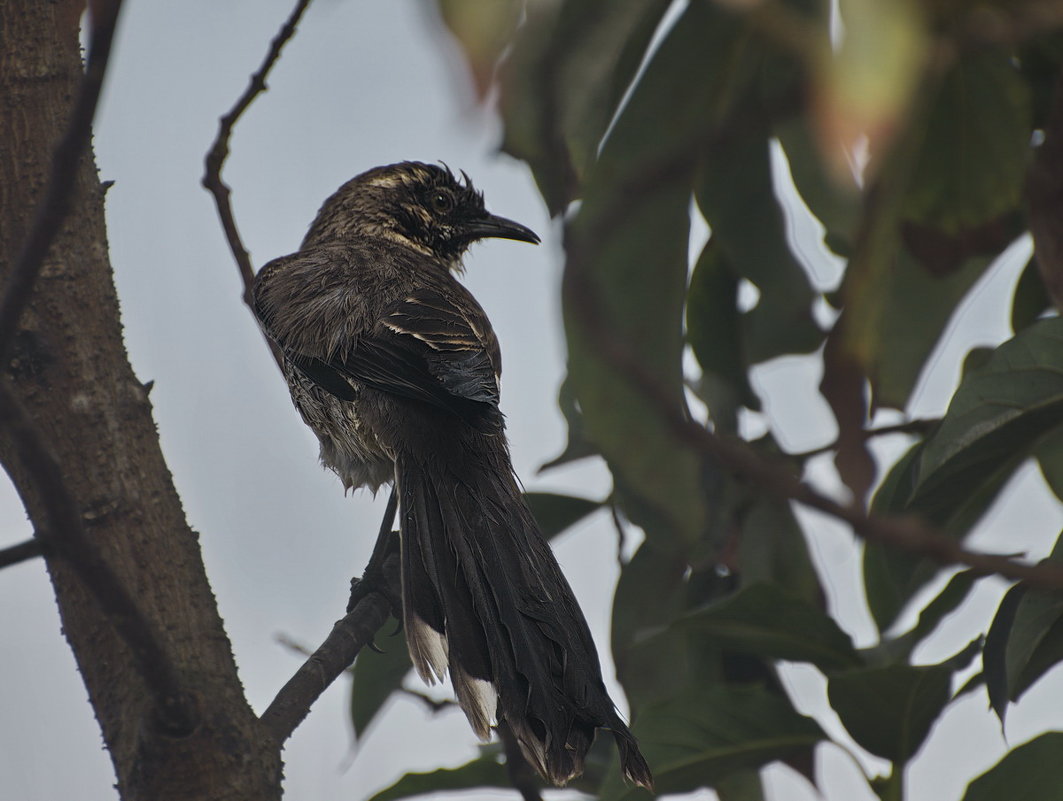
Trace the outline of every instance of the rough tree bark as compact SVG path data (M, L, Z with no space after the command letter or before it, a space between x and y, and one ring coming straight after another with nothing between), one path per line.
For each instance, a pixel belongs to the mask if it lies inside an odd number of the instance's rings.
M244 698L232 654L203 568L196 534L188 526L160 450L146 389L133 373L126 356L108 256L103 207L104 194L91 153L80 161L70 214L46 260L31 303L19 324L12 356L2 366L3 376L62 469L63 482L75 501L90 539L134 598L157 637L179 683L191 693L198 720L191 732L175 736L160 724L156 703L132 652L69 563L55 555L46 559L65 633L76 658L115 767L120 795L128 801L279 799L281 768L278 743L264 731ZM63 131L82 72L78 27L84 1L9 0L0 4L0 285L11 267L50 172L52 149ZM22 451L6 426L0 425L0 459L14 482L39 535L47 538L47 510Z

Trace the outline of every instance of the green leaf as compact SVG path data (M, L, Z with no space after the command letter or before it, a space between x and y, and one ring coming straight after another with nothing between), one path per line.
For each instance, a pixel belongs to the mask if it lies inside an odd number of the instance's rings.
M968 259L957 269L941 274L935 274L923 268L905 249L900 248L889 269L883 272L872 291L881 310L877 326L869 335L872 339L867 346L871 355L865 368L873 390L873 402L876 407L904 409L928 359L938 343L960 302L988 269L993 260L985 256Z
M1014 702L1048 670L1063 659L1063 594L1016 584L1004 596L992 623L985 647L984 666L988 691L993 708L1003 724L1008 701ZM1046 562L1063 563L1063 536L1060 536Z
M567 262L562 286L564 314L569 351L569 375L582 412L586 436L605 457L626 498L635 499L624 510L653 539L659 539L671 549L687 550L703 536L708 521L703 457L689 446L662 417L661 407L667 404L672 414L684 414L682 313L686 294L689 220L690 172L684 151L662 150L683 132L673 129L647 149L645 129L658 130L664 88L697 83L686 80L693 56L704 52L701 24L677 24L657 51L605 145L600 159L588 179L585 198L566 234ZM658 386L660 398L650 399L631 374L637 372ZM695 92L691 98L669 98L668 109L703 99ZM706 13L701 3L690 6L683 20Z
M743 583L765 582L774 584L808 604L822 605L823 591L809 552L805 537L789 503L762 494L757 496L741 517L739 523L741 527L738 545L738 567Z
M382 654L363 647L351 669L353 680L351 686L350 713L356 739L362 738L377 714L391 695L400 688L405 677L412 667L404 637L393 636L381 643ZM394 619L390 619L384 630L396 630L398 625Z
M1021 195L1031 136L1031 112L1029 92L1008 49L977 48L964 51L946 75L928 108L920 151L904 205L904 216L946 231L955 231L990 220L1017 206Z
M706 152L696 188L697 204L712 230L713 239L729 269L753 283L761 293L757 305L745 315L746 341L744 353L750 363L758 363L783 354L809 352L819 346L824 335L812 318L813 292L806 273L790 249L786 236L785 220L774 192L768 128L764 127L720 140ZM741 37L729 46L741 64L743 59L756 62L759 42ZM791 78L794 66L788 65Z
M540 466L539 471L543 472L570 462L596 455L597 451L587 439L584 430L583 418L572 385L571 377L566 377L562 382L558 394L558 404L567 424L568 435L566 445L562 453L553 459Z
M859 225L861 204L855 184L843 185L833 177L822 159L823 152L814 130L814 123L807 114L777 123L775 132L784 151L794 185L804 203L824 228L824 244L835 254L846 257L851 253Z
M862 665L862 661L854 649L850 638L826 613L772 584L752 584L726 599L694 611L679 619L673 626L707 639L718 647L773 659L812 663L826 672Z
M437 0L441 19L460 44L466 55L478 93L481 98L486 95L494 75L497 62L515 33L521 14L521 4L515 0L501 0L485 5L473 0Z
M1019 604L1028 589L1025 585L1015 585L1008 590L1003 597L987 633L983 656L983 670L990 704L1003 725L1006 715L1008 700L1008 682L1006 653L1008 636L1014 621Z
M542 492L525 492L524 497L543 534L550 540L600 508L601 502L578 497Z
M651 542L645 542L621 571L614 599L612 622L612 650L618 676L634 709L640 709L645 703L668 696L693 678L690 674L687 637L679 632L668 638L657 637L655 642L647 642L646 634L666 627L684 612L685 606L687 563L683 558L655 547Z
M963 801L1054 801L1063 801L1063 760L1058 759L1063 750L1063 732L1047 732L1013 749L992 768L970 783L964 796Z
M1058 356L1063 335L1063 318L1036 321L996 349L986 365L966 373L939 427L888 475L871 508L875 513L918 514L954 538L961 539L984 514L1019 464L1063 421L1063 370L1059 369ZM881 631L887 629L910 598L937 572L938 566L909 554L871 544L865 548L864 566L869 605Z
M749 383L740 320L741 316L737 306L739 281L726 264L721 251L710 238L694 267L687 293L686 316L688 341L704 373L702 378L703 398L716 425L732 432L737 432L737 407L743 405L754 410L760 410L760 402Z
M1011 325L1013 332L1017 333L1035 321L1045 312L1052 308L1052 303L1049 297L1035 256L1031 256L1021 274L1015 288L1012 300L1011 315Z
M1035 443L1063 421L1063 370L1059 366L1059 354L1063 339L1063 318L1039 320L999 347L985 367L972 371L964 377L938 430L928 440L920 458L915 489L909 507L937 521L943 519L976 488L991 483L1002 470L1010 473L1019 462L1029 455Z
M1044 479L1058 499L1063 500L1063 428L1047 435L1036 447L1035 454Z
M774 761L796 757L809 757L816 744L827 738L815 721L796 712L788 700L761 687L715 684L689 687L672 699L649 706L641 711L633 728L644 754L653 769L657 794L686 792L712 785L730 775L762 766ZM646 791L625 785L614 770L603 785L600 798L606 801L650 798Z
M954 575L938 595L920 611L917 622L910 630L899 636L885 640L878 645L863 652L869 662L876 664L884 664L907 661L916 647L927 637L934 632L941 621L955 610L965 601L978 579L983 577L970 570L963 570Z
M935 721L951 700L950 688L953 672L966 666L979 650L980 642L975 641L957 655L938 665L924 666L895 665L861 668L833 674L828 677L828 701L854 740L868 752L903 765L919 750Z
M443 768L428 772L418 773L407 773L391 786L373 795L368 801L390 801L438 792L475 789L485 787L511 790L512 786L505 766L499 761L500 747L490 747L481 748L483 753L476 759L462 766L454 768Z
M503 150L528 163L551 213L558 214L581 193L580 183L597 151L602 137L640 63L659 20L669 4L666 0L634 0L618 6L606 0L568 0L525 5L527 17L503 68L500 107L505 125Z

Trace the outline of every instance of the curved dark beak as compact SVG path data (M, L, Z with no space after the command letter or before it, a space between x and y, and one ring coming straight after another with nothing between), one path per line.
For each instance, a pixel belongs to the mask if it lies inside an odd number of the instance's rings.
M534 244L540 244L540 237L530 229L512 220L494 215L488 215L483 218L469 222L465 228L470 241L485 238L502 238L528 242Z

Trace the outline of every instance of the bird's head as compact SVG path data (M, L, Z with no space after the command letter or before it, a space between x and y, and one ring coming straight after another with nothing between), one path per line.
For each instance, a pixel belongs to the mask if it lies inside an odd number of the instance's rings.
M416 162L404 162L372 169L347 182L323 204L303 243L304 247L362 237L384 238L440 258L454 267L460 266L460 257L475 240L491 237L513 239L537 244L541 240L534 232L517 222L491 214L485 208L482 193L476 191L466 174L460 180L446 167Z

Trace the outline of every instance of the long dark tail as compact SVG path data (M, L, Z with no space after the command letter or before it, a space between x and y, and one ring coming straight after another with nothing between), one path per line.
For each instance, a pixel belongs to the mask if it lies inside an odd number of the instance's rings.
M618 714L604 686L598 658L586 621L552 553L521 496L508 465L500 471L466 463L460 479L447 465L424 466L411 456L400 454L395 467L401 514L401 565L405 631L412 660L423 679L432 684L449 669L457 698L477 736L488 740L492 723L504 719L514 733L526 758L547 780L559 786L582 773L584 759L597 727L610 730L617 742L623 772L630 781L650 789L652 776L633 736Z

